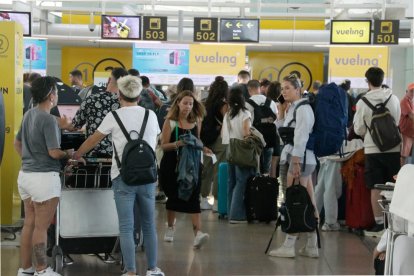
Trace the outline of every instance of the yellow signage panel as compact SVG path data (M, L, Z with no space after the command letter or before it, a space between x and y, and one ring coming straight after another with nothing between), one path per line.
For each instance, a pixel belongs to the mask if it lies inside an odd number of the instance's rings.
M282 30L294 30L292 29L299 30L325 30L325 21L323 20L290 20L282 19L284 20L274 19L261 19L260 22L260 30L270 29L277 30L275 29Z
M252 70L253 79L259 79L266 78L272 81L281 81L284 77L289 75L293 71L298 71L301 75L301 79L304 83L304 89L309 90L312 84L312 82L316 80L323 81L323 65L324 57L323 53L293 53L263 52L249 52L249 63Z
M331 44L371 44L371 20L356 21L352 20L331 20L331 41L330 39Z
M123 67L127 69L130 69L132 65L131 56L132 58L132 50L129 48L94 48L72 47L62 47L62 81L65 83L69 83L69 74L72 70L77 69L83 73L83 80L85 85L90 85L94 83L93 76L94 78L94 72L104 72L112 67Z
M331 47L329 54L329 77L330 81L341 82L346 78L351 80L351 87L356 88L367 88L367 85L365 81L365 73L369 67L381 67L385 73L385 79L388 75L389 61L389 51L388 47L381 46L379 47L370 46L368 47Z
M21 25L15 22L0 22L0 93L2 93L4 98L5 116L5 139L3 160L0 168L1 210L1 225L7 225L14 224L20 219L21 215L20 205L21 201L17 186L17 179L21 164L21 159L14 148L14 143L15 137L20 127L23 113L23 29Z
M240 70L244 68L245 62L246 50L244 45L216 45L218 44L210 45L198 45L194 44L190 46L190 57L189 74L216 75L237 75Z

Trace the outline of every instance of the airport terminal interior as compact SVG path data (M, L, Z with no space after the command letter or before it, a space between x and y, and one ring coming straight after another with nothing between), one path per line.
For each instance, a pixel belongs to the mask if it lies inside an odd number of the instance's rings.
M138 69L140 77L147 75L157 116L164 105L173 104L169 99L182 77L194 81L194 98L205 104L212 83L220 76L233 88L239 84L245 71L261 88L277 81L283 83L294 77L299 83L300 95L315 94L329 83L336 83L353 103L348 112L356 113L356 99L366 93L372 83L366 73L369 68L382 68L383 83L400 102L411 93L411 119L414 126L414 0L180 0L64 0L58 1L0 0L0 126L1 276L15 276L21 266L20 241L25 213L17 182L22 161L15 149L15 139L27 109L24 88L33 74L55 77L59 97L53 114L72 122L82 107L81 103L96 94L107 93L116 68ZM337 223L329 224L325 219L326 210L321 212L319 257L299 254L300 248L308 248L310 234L301 233L294 244L297 256L287 258L271 256L266 249L273 234L270 252L289 241L280 226L274 234L277 216L276 210L271 219L231 220L226 204L220 206L220 187L210 188L207 196L200 195L202 231L209 234L208 241L199 249L193 247L194 238L191 214L176 212L174 242L165 241L168 228L165 194L157 194L155 205L155 220L158 243L157 266L167 275L375 275L377 270L384 274L414 274L414 268L403 261L396 263L390 255L380 262L384 268L374 267L374 253L380 240L392 245L399 235L413 240L414 223L399 213L389 213L393 185L376 187L383 190L385 216L373 216L370 190L364 186L363 168L355 161L351 178L345 175L345 163L356 156L355 152L363 152L364 145L362 141L349 157L344 158L342 147L337 159L344 177L334 193ZM120 250L117 211L110 181L110 160L92 156L93 171L76 171L76 167L61 165L62 199L58 206L57 229L63 247L78 243L94 247L101 242L109 244L104 252L48 252L48 264L63 276L127 275ZM85 139L85 128L76 131L72 126L61 131L61 150L78 149ZM148 275L145 246L139 243L135 248L136 275ZM408 149L403 146L406 168L398 183L414 175L414 153L412 146ZM273 204L280 209L287 193L279 184ZM212 172L211 186L228 181L219 174L220 163ZM282 183L282 169L278 174L269 160L267 173L278 178L271 183ZM361 176L361 194L355 190L347 181ZM404 229L394 230L394 216L405 219ZM406 245L411 244L402 256L414 254L414 242L408 239ZM56 239L55 232L48 231L48 246L52 247ZM363 223L350 223L365 213L370 213ZM319 179L316 170L311 178L316 191ZM278 95L275 106L277 110L283 103ZM322 157L318 162L319 174L325 161ZM162 149L158 146L156 153L160 162ZM352 121L349 117L348 132L353 131ZM391 234L382 236L384 225ZM204 152L202 163L212 154ZM178 145L175 139L172 144L178 154ZM357 200L366 202L355 209ZM174 128L178 139L179 122ZM370 231L381 224L381 231ZM102 106L96 106L96 113L100 113ZM79 73L80 83L73 80ZM410 203L402 208L414 208ZM394 248L389 246L386 251L393 252ZM402 144L407 143L403 132Z

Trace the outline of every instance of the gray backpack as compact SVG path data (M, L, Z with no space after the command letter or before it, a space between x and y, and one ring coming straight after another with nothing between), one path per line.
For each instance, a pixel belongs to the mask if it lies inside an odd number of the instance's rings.
M401 143L401 137L399 129L394 120L389 110L386 106L392 96L391 94L384 103L380 103L374 106L370 103L366 97L362 97L362 99L372 111L372 118L371 122L370 127L365 123L366 126L370 133L375 144L379 149L382 152L389 150L397 146Z

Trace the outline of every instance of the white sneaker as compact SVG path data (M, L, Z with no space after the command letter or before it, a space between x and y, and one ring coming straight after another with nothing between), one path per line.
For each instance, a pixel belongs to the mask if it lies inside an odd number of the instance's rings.
M18 276L30 276L34 275L35 271L32 267L30 272L25 272L23 268L19 268L17 275Z
M210 210L212 209L212 205L208 202L208 198L206 197L202 197L201 200L200 205L200 209L205 210Z
M146 275L147 276L165 276L164 272L162 272L160 268L157 267L153 268L155 269L147 270Z
M322 231L338 231L340 228L340 224L337 222L333 224L329 224L325 222L321 228Z
M121 275L122 276L140 276L136 274L134 275L127 274L127 272Z
M169 242L173 242L174 238L174 234L175 230L174 227L167 227L166 233L165 233L164 237L164 241Z
M51 267L47 267L47 268L40 272L37 271L33 274L36 276L62 276L61 274L57 273L54 271L53 271Z
M270 256L277 257L290 258L294 258L295 256L295 248L293 247L288 247L284 245L282 245L282 246L274 250L271 250L269 253Z
M198 249L202 247L208 240L209 238L209 234L198 231L196 236L195 237L194 242L193 244L194 248Z
M305 244L299 251L299 253L300 255L312 258L319 258L319 254L318 249L317 247L307 247Z

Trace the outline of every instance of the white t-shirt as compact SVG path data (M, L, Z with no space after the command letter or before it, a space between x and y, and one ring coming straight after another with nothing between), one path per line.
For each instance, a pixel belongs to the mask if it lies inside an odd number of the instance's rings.
M97 130L103 134L106 135L112 134L113 147L115 146L118 154L119 160L122 160L122 153L127 142L126 138L111 112L106 115L106 116ZM139 134L145 113L145 108L138 106L130 106L128 107L122 107L116 111L128 133L135 129ZM150 110L146 127L143 138L153 149L155 152L158 136L161 132L159 127L157 118L154 112ZM115 151L114 149L112 158L111 179L116 178L120 173L115 158ZM138 138L138 134L132 133L130 138L134 139Z
M266 101L266 96L259 94L257 95L252 95L249 99L253 100L258 106L263 105ZM254 121L254 108L247 100L246 102L246 108L250 111L251 115L252 121ZM278 111L277 108L276 103L272 100L271 99L270 108L276 116Z
M244 137L243 130L243 122L247 119L249 119L250 125L251 127L251 113L247 110L240 110L239 112L234 118L230 119L230 132L229 130L227 121L228 121L229 112L226 113L223 120L222 133L222 144L229 144L230 139L233 138L241 139L241 141Z

